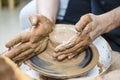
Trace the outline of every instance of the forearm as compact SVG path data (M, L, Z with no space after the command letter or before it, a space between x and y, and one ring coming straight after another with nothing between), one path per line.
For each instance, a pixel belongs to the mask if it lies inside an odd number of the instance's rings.
M37 0L37 12L42 15L46 17L52 21L54 23L55 23L58 10L59 4L59 0Z
M104 24L106 21L106 25L107 24L105 29L107 29L103 32L106 33L120 26L120 7L117 8L111 11L104 14L98 16L102 18L101 21L102 19Z

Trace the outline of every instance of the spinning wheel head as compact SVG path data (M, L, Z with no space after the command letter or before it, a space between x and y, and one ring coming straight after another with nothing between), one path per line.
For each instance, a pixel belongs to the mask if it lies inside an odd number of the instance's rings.
M37 56L33 57L27 62L30 67L31 67L39 72L43 75L55 78L63 78L61 79L76 77L81 76L85 74L94 67L97 63L99 59L99 55L97 50L95 46L94 45L90 45L85 51L75 56L74 58L70 60L66 59L60 62L58 61L53 58L53 54L55 54L54 49L56 46L63 42L67 41L72 36L76 33L76 32L73 25L68 25L58 24L57 26L56 24L54 31L49 35L50 37L50 41L49 41L47 49L42 53Z

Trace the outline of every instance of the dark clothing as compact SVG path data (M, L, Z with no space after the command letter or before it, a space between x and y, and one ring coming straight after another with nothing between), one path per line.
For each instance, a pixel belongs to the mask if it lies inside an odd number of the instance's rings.
M59 23L74 24L78 22L81 16L88 13L92 13L96 15L102 14L111 10L118 7L119 5L120 7L120 0L69 0L69 2L66 13L63 20L61 21L57 20L58 24ZM113 50L118 51L120 52L120 27L118 28L117 28L108 33L103 35L104 38L108 41L111 46Z

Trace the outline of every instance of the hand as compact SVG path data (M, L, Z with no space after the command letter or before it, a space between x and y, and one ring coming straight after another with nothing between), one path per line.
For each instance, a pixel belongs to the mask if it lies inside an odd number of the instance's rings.
M82 16L80 20L79 19L78 24L77 22L75 26L76 30L80 33L78 34L77 34L71 38L68 42L62 44L56 47L55 50L57 53L55 56L57 59L58 60L62 60L66 58L70 59L72 58L77 54L85 50L96 38L107 31L106 26L108 26L108 25L104 19L103 17L94 15L92 14L87 14L83 16Z
M46 48L48 40L48 34L52 31L52 27L54 26L52 22L50 20L43 16L39 15L34 15L30 16L30 21L32 24L32 28L29 30L22 33L7 43L6 46L8 48L12 48L6 53L6 57L7 56L13 60L14 61L18 63L24 61L37 54L39 54Z

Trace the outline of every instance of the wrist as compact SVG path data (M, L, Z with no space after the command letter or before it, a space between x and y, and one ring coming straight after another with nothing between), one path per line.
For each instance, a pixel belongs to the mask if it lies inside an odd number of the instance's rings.
M52 17L48 17L48 18L51 22L51 23L55 24L56 20L56 19Z
M52 26L53 28L55 24L55 19L51 17L47 17L47 18Z
M110 14L104 13L106 14L98 15L99 21L100 19L100 24L102 28L102 29L103 33L102 31L103 34L108 32L112 30L116 25L113 20L113 16L112 18L111 14Z
M48 14L41 14L43 13L39 14L47 18L51 23L55 24L56 20L56 17L54 16L52 16Z
M42 15L42 16L46 18L49 23L53 25L55 24L55 19L52 17L40 14Z

